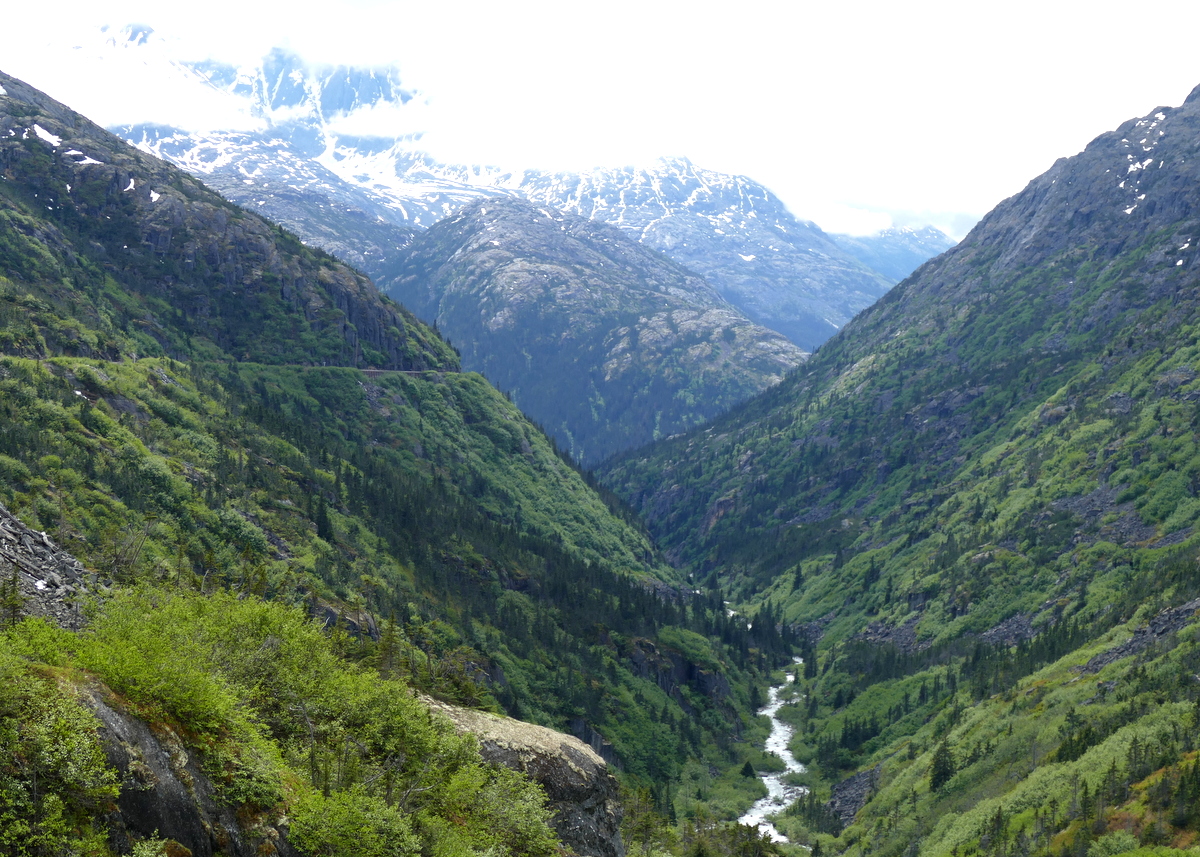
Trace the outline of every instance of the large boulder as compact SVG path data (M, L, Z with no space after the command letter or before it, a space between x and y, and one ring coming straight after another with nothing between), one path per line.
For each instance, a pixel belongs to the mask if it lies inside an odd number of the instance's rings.
M459 731L477 736L483 759L524 773L543 786L554 814L552 825L564 845L582 857L624 857L625 851L619 832L621 817L617 782L604 760L589 746L575 737L544 727L484 712L456 707L430 699L423 699L431 708L447 716Z

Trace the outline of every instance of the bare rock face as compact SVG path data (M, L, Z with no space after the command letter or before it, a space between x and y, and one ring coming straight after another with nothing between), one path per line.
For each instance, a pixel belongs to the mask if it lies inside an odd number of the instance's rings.
M0 503L0 585L4 586L6 594L4 609L18 614L40 617L66 628L78 628L82 620L79 608L79 597L89 591L103 591L107 582L85 568L78 560L60 548L43 532L33 530L25 525Z
M1138 629L1130 639L1091 658L1081 670L1086 673L1096 673L1108 664L1137 653L1165 639L1170 635L1183 629L1189 623L1200 609L1200 597L1177 607L1164 610L1151 619L1147 625Z
M94 692L85 698L102 724L100 736L108 761L121 777L116 811L107 818L111 844L118 853L128 853L134 841L151 838L172 840L195 857L223 854L232 857L265 857L269 855L298 855L287 839L281 816L258 813L219 804L215 787L187 751L179 737L164 727L153 730L143 721L132 716ZM171 853L183 853L177 846Z
M576 738L551 729L484 712L455 707L426 698L423 702L449 718L460 732L472 734L478 738L482 757L486 760L522 772L543 786L554 814L552 826L564 845L582 857L624 857L625 851L619 832L621 812L617 797L617 783L604 760L589 746Z
M840 818L843 827L852 823L856 814L867 802L878 786L881 768L878 766L858 773L835 785L832 790L831 797L826 806Z

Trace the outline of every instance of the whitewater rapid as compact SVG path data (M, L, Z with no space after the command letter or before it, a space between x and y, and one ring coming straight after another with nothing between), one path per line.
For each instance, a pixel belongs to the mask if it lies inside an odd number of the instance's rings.
M785 770L778 773L762 774L761 778L768 790L768 795L754 803L750 810L738 820L742 824L757 828L776 842L789 841L765 818L785 808L807 791L804 787L791 785L784 782L788 774L806 771L804 765L798 762L788 748L794 730L791 726L777 719L778 712L785 703L780 698L782 692L794 679L794 675L788 672L784 684L769 688L767 705L758 711L758 715L768 717L771 722L771 730L765 744L765 751L778 756L784 761Z

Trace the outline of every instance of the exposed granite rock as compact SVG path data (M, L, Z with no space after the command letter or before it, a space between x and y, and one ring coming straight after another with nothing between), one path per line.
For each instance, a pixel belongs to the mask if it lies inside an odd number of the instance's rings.
M192 857L210 857L215 854L231 857L288 857L299 853L289 844L282 814L262 815L217 804L215 787L185 748L178 735L163 726L152 730L145 722L126 713L115 703L94 689L83 698L101 721L100 737L109 763L119 772L120 788L116 811L107 817L111 847L119 853L128 853L134 840L153 838L172 840L190 851Z
M626 664L633 673L642 678L651 678L655 680L659 688L680 702L686 711L691 711L680 691L681 687L688 687L717 703L722 702L732 693L728 681L724 675L691 662L682 653L669 649L661 649L648 639L637 639L623 652Z
M77 629L83 622L80 606L81 597L89 592L102 592L111 584L86 568L75 558L60 548L43 532L33 530L25 525L0 503L0 580L7 585L16 575L18 598L15 607L20 614L44 618L63 627Z
M836 618L836 612L831 612L814 621L793 624L790 629L800 638L812 645L816 645L823 637L826 629Z
M889 644L904 652L909 653L928 647L929 643L922 643L918 640L916 627L920 620L920 615L913 615L900 626L887 625L877 621L869 623L865 629L855 635L852 639L865 641L880 645Z
M426 704L449 718L460 732L473 734L479 739L482 758L524 773L543 786L555 815L552 824L563 843L581 857L624 857L625 852L619 830L621 818L617 783L604 760L582 741L551 729L483 712L461 708L424 698Z
M1030 639L1036 635L1037 631L1033 626L1030 615L1025 613L1017 613L980 635L983 641L990 644L1002 643L1011 646Z
M859 810L864 806L878 786L881 769L878 765L874 768L862 771L837 784L832 788L830 800L826 803L826 807L838 815L844 827L850 824Z
M1082 667L1082 671L1088 673L1096 673L1108 664L1141 651L1158 642L1167 636L1180 630L1191 622L1200 607L1200 597L1178 607L1170 608L1159 613L1144 627L1138 629L1129 640L1093 657Z

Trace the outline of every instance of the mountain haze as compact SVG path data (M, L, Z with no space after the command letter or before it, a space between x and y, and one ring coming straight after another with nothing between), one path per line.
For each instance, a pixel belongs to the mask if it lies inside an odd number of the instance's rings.
M925 262L954 246L956 242L934 227L927 226L919 229L908 227L893 227L867 236L835 235L830 236L840 247L866 266L897 282L903 280Z
M748 178L701 169L685 159L663 159L648 167L599 168L580 172L512 171L478 165L440 163L421 151L419 133L382 132L383 127L405 128L425 96L404 85L394 68L314 66L296 55L276 48L255 66L235 67L210 61L183 63L171 58L155 35L138 30L107 34L103 56L140 56L191 92L224 98L230 111L254 118L239 127L196 132L149 122L113 129L139 147L196 174L231 199L294 229L303 239L361 267L374 278L382 277L395 248L407 244L409 230L427 228L465 205L484 198L512 196L621 227L641 241L706 277L725 298L756 322L784 334L805 350L817 346L902 277L894 274L904 264L888 261L888 275L874 270L811 223L795 218L770 191ZM905 257L923 252L924 244L910 244Z

